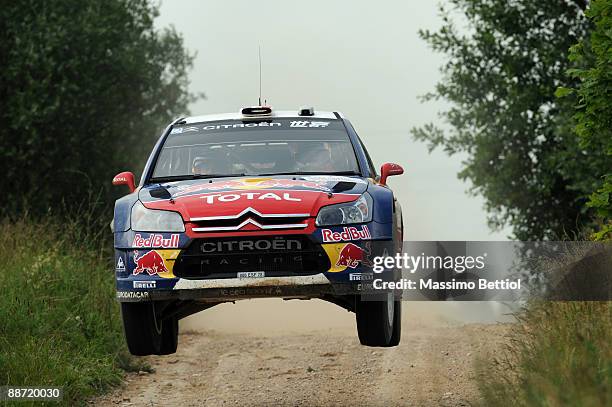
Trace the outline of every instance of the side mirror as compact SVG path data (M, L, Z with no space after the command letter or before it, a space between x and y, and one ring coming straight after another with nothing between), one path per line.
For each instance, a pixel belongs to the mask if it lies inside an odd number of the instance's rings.
M135 188L134 176L132 172L121 172L114 177L112 181L113 185L126 185L130 188L130 192L134 192Z
M380 182L382 185L386 185L387 179L390 176L400 175L404 173L404 172L403 168L399 165L394 163L386 163L381 166L381 171Z

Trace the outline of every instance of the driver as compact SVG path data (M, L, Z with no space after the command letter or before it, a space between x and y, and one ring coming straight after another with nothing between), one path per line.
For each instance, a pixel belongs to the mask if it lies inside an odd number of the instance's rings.
M320 143L305 143L299 146L299 148L296 152L295 157L301 171L314 171L329 172L334 170L330 146L329 143L324 142Z
M194 158L192 166L192 175L220 175L229 174L230 170L230 166L227 157L221 152L211 152L207 154L200 156Z

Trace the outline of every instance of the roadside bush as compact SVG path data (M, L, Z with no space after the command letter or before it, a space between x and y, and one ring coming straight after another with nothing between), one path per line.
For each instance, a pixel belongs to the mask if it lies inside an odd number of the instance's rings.
M507 351L496 360L496 367L484 369L483 375L486 379L480 384L485 406L575 406L590 407L610 405L612 397L612 314L612 305L608 302L542 302L529 304L518 316L518 321L510 336Z
M0 273L0 385L41 386L63 386L64 392L63 403L73 405L120 382L122 377L122 368L129 369L131 361L124 344L118 306L114 299L113 272L109 241L105 246L91 229L80 225L78 221L72 223L55 220L33 221L24 217L16 221L0 220L0 256L3 260Z
M580 80L579 86L574 90L577 97L575 119L577 124L575 129L584 149L598 149L608 156L600 170L602 176L600 185L591 195L587 206L595 208L597 214L600 218L600 224L597 232L592 237L597 240L612 239L612 111L610 107L610 96L612 92L612 0L593 0L586 12L587 17L593 22L595 28L589 37L583 39L570 49L569 59L581 67L570 70L569 74ZM561 95L565 90L561 89Z

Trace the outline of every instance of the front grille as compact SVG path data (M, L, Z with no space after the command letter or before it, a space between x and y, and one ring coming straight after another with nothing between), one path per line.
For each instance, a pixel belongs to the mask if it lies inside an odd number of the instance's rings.
M244 217L229 219L222 219L194 222L196 226L194 227L206 227L213 228L218 227L222 228L227 227L237 226L249 219L251 219L262 225L274 225L293 224L304 223L307 219L304 217L286 217L264 218L256 216L242 216Z
M249 207L237 215L205 217L201 218L190 218L193 225L192 231L197 232L207 232L241 230L248 225L253 225L258 229L297 229L306 228L308 225L307 221L310 215L308 213L292 214L263 214L254 209Z
M266 277L283 276L308 275L315 274L328 270L330 265L327 255L320 245L310 240L308 236L302 235L290 235L286 236L262 237L245 237L202 239L195 239L190 245L177 259L174 266L174 275L183 278L235 278L239 272L264 271Z

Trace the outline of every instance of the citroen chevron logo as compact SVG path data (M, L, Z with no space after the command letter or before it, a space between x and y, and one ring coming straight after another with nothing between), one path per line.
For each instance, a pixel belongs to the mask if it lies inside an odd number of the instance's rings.
M243 229L245 226L250 225L262 230L268 230L289 229L304 228L309 227L307 223L274 224L272 225L263 225L257 221L250 217L238 225L234 226L222 226L200 227L195 227L191 230L195 232L208 232L237 231ZM279 214L263 214L253 208L249 207L243 210L239 213L235 215L228 215L204 217L190 218L190 222L200 222L238 219L248 214L256 216L263 219L268 218L307 218L311 215L307 213L287 214L289 213Z
M206 221L219 220L236 219L241 217L248 213L255 215L262 218L277 218L290 217L288 218L310 217L310 213L303 213L291 214L287 213L277 214L263 214L251 207L248 207L236 215L212 216L208 217L204 217L190 218L190 222L199 222Z

